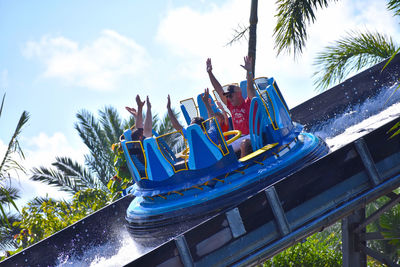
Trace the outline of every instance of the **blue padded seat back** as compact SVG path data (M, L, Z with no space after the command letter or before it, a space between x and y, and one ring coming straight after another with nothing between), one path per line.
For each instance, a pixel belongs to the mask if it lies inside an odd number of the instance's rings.
M173 175L174 175L174 171L171 165L164 157L158 148L157 141L152 137L148 137L143 142L146 158L147 168L147 172L149 180L157 181L161 181L167 179Z
M240 86L243 98L246 99L247 97L247 80L242 81L240 82Z
M185 120L188 126L189 124L190 126L191 119L189 114L186 108L182 103L180 106L180 107Z
M132 134L132 130L130 129L126 129L123 133L124 137L126 141L132 141L131 134Z
M121 143L124 153L128 168L131 174L134 181L135 182L141 181L141 177L146 176L140 173L145 174L145 166L139 161L135 155L131 155L129 151L129 146L133 144L129 143L126 143L129 141L125 140L122 140Z
M205 93L202 93L197 96L197 102L200 115L205 120L209 118L207 110L205 105L202 99L202 95ZM216 105L213 99L210 96L211 100L211 107L215 113L216 112L219 111L219 110ZM190 122L189 123L190 125Z
M217 146L212 143L207 137L199 125L189 125L186 130L186 134L188 142L189 150L189 156L188 161L189 169L200 169L208 167L214 164L218 161L223 157L222 153Z

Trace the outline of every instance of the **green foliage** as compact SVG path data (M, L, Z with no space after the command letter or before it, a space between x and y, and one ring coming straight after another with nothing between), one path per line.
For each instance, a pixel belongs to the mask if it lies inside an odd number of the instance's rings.
M377 32L374 33L367 31L365 33L357 32L351 32L345 37L335 42L334 45L326 47L324 51L320 52L317 56L314 64L318 70L314 74L315 79L314 84L322 90L335 83L341 82L347 75L353 71L357 71L364 67L373 65L387 58L390 58L398 49L391 38Z
M110 195L102 190L96 189L86 189L75 194L71 203L49 199L46 201L42 201L39 206L29 202L28 206L23 208L21 214L22 219L13 223L13 226L17 227L21 230L14 236L14 238L20 247L25 248L55 233L85 217L91 213L101 208L110 203Z
M400 125L400 121L398 122L390 129L389 130L387 133L389 133L395 131L390 137L391 138L393 138L394 137L400 133L400 128L399 130Z
M388 0L387 7L387 8L395 13L393 14L397 16L400 15L400 1L398 0L390 0L389 2Z
M396 205L389 210L380 215L379 219L371 223L367 227L367 232L380 232L384 238L388 238L391 240L376 240L368 241L368 246L374 250L379 252L383 254L388 258L394 262L400 261L400 243L398 239L400 235L400 205ZM379 198L375 201L371 203L366 206L366 215L367 217L387 203L389 200L389 198L385 196Z
M306 242L300 242L278 254L268 261L264 263L264 267L295 266L325 266L329 267L342 265L342 257L340 248L341 246L341 236L334 231L327 234L325 233L317 233L307 238Z
M107 186L112 195L112 202L120 197L121 197L122 191L131 185L132 185L132 178L128 169L125 157L124 156L122 148L120 143L112 144L112 150L115 155L114 162L114 166L116 173L113 178L109 181Z
M75 124L75 128L78 132L82 140L89 150L89 154L85 156L85 167L69 158L65 157L57 157L55 162L52 165L56 168L52 169L44 167L35 168L32 170L33 174L31 178L33 180L42 182L57 187L68 192L74 193L91 188L100 189L109 192L108 185L109 181L114 175L114 152L110 149L112 144L118 142L123 130L134 124L133 119L122 121L116 109L112 107L105 107L97 113L100 115L96 118L94 114L86 110L82 110L77 113L78 122Z
M15 208L18 212L18 208L14 201L19 198L19 192L17 188L15 188L8 184L11 178L11 172L21 171L25 173L25 170L15 157L18 156L23 160L24 155L19 143L18 138L24 126L27 122L29 118L29 112L23 111L18 122L15 130L9 142L3 158L0 164L0 248L3 249L12 247L15 245L12 239L9 238L15 229L11 226L13 222L17 217L9 212L11 206ZM0 107L0 118L3 111L5 100L5 95L4 93Z
M298 53L302 53L303 48L308 38L306 28L309 24L314 22L316 18L315 11L319 8L323 8L328 6L329 2L335 2L338 0L277 0L276 2L278 6L277 11L277 23L274 30L275 42L275 46L279 55L283 50L289 53L293 52L294 56Z

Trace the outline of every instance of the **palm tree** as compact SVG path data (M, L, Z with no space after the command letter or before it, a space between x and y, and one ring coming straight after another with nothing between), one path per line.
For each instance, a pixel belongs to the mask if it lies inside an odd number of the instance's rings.
M76 116L78 121L74 126L82 140L89 150L89 154L85 155L85 167L68 157L57 157L55 162L51 164L55 167L53 168L40 167L38 168L33 168L31 179L35 181L39 181L54 186L58 187L62 190L73 193L75 193L83 189L92 188L100 189L108 191L107 184L110 178L114 176L114 155L111 149L112 144L118 142L123 130L134 124L134 119L122 121L117 111L114 107L107 106L99 111L99 118L97 118L90 111L84 110L79 111Z
M25 172L25 170L21 164L15 159L15 156L19 156L24 159L24 155L18 141L18 137L20 134L23 127L27 122L29 118L29 114L25 111L23 111L16 128L8 144L8 146L0 165L0 223L0 249L8 248L13 245L12 240L8 238L8 237L12 231L12 222L16 220L16 215L12 215L9 211L11 205L18 211L18 208L15 203L15 200L19 198L19 192L17 188L13 187L8 183L11 181L11 171L20 171ZM4 93L0 108L0 117L1 117L4 105L5 97Z
M113 143L119 143L119 139L124 130L135 124L133 116L128 120L122 120L116 109L109 106L99 110L97 119L91 112L85 110L79 111L76 116L78 121L74 126L82 140L89 150L89 154L85 155L85 167L68 157L57 157L53 164L54 168L38 167L40 168L33 168L31 179L35 181L39 181L60 188L60 189L73 194L85 189L94 188L109 191L107 187L108 182L115 175L114 160L115 155L111 149ZM171 122L167 116L160 121L156 114L153 118L153 125L155 130L160 134L171 132L173 129ZM172 146L177 145L177 140L166 140Z
M314 83L319 90L324 90L334 83L343 81L346 76L353 71L357 71L365 67L370 66L390 57L394 54L398 52L399 47L393 43L392 38L376 32L364 31L366 32L351 32L345 37L337 41L332 45L327 47L321 52L317 56L314 64L317 69L313 75L315 79ZM316 20L315 12L319 9L328 7L329 3L339 1L337 0L277 0L278 10L277 16L278 18L274 32L275 40L275 47L278 53L285 52L292 53L295 57L302 52L308 38L307 31L307 26ZM395 15L400 15L400 0L389 0L387 4L387 9L393 11Z
M391 37L375 32L365 31L367 32L351 32L345 37L335 42L335 44L327 47L321 52L317 56L315 60L314 65L317 69L314 74L316 88L318 88L322 91L328 88L329 86L342 81L352 72L356 72L363 68L374 65L388 58L397 53L397 51L400 47L395 45Z

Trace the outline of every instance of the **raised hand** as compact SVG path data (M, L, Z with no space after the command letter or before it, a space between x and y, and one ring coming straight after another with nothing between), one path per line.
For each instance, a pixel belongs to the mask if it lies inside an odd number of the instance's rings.
M168 93L167 102L167 109L171 109L171 103L170 96Z
M135 108L133 108L126 106L125 109L131 114L135 117L137 116L137 112Z
M204 104L210 103L210 99L211 101L209 94L209 90L210 89L206 88L203 95L201 97L203 101Z
M139 108L144 106L145 102L145 101L142 102L139 95L136 96L136 101L138 108L139 110Z
M208 58L206 62L206 63L207 69L206 67L207 72L212 72L212 67L211 58Z
M147 109L151 109L151 104L149 100L149 96L148 95L146 99L147 105ZM144 105L144 102L143 103Z
M252 58L249 56L245 56L244 59L244 65L241 65L241 67L242 67L249 72L251 72L252 68Z

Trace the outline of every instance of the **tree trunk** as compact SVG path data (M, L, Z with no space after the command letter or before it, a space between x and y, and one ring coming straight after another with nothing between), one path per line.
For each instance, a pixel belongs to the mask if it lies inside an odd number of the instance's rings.
M252 74L252 75L254 79L255 70L256 50L256 38L257 36L256 31L258 20L257 12L258 0L252 0L251 3L250 23L249 40L248 52L248 56L252 58L253 67Z

